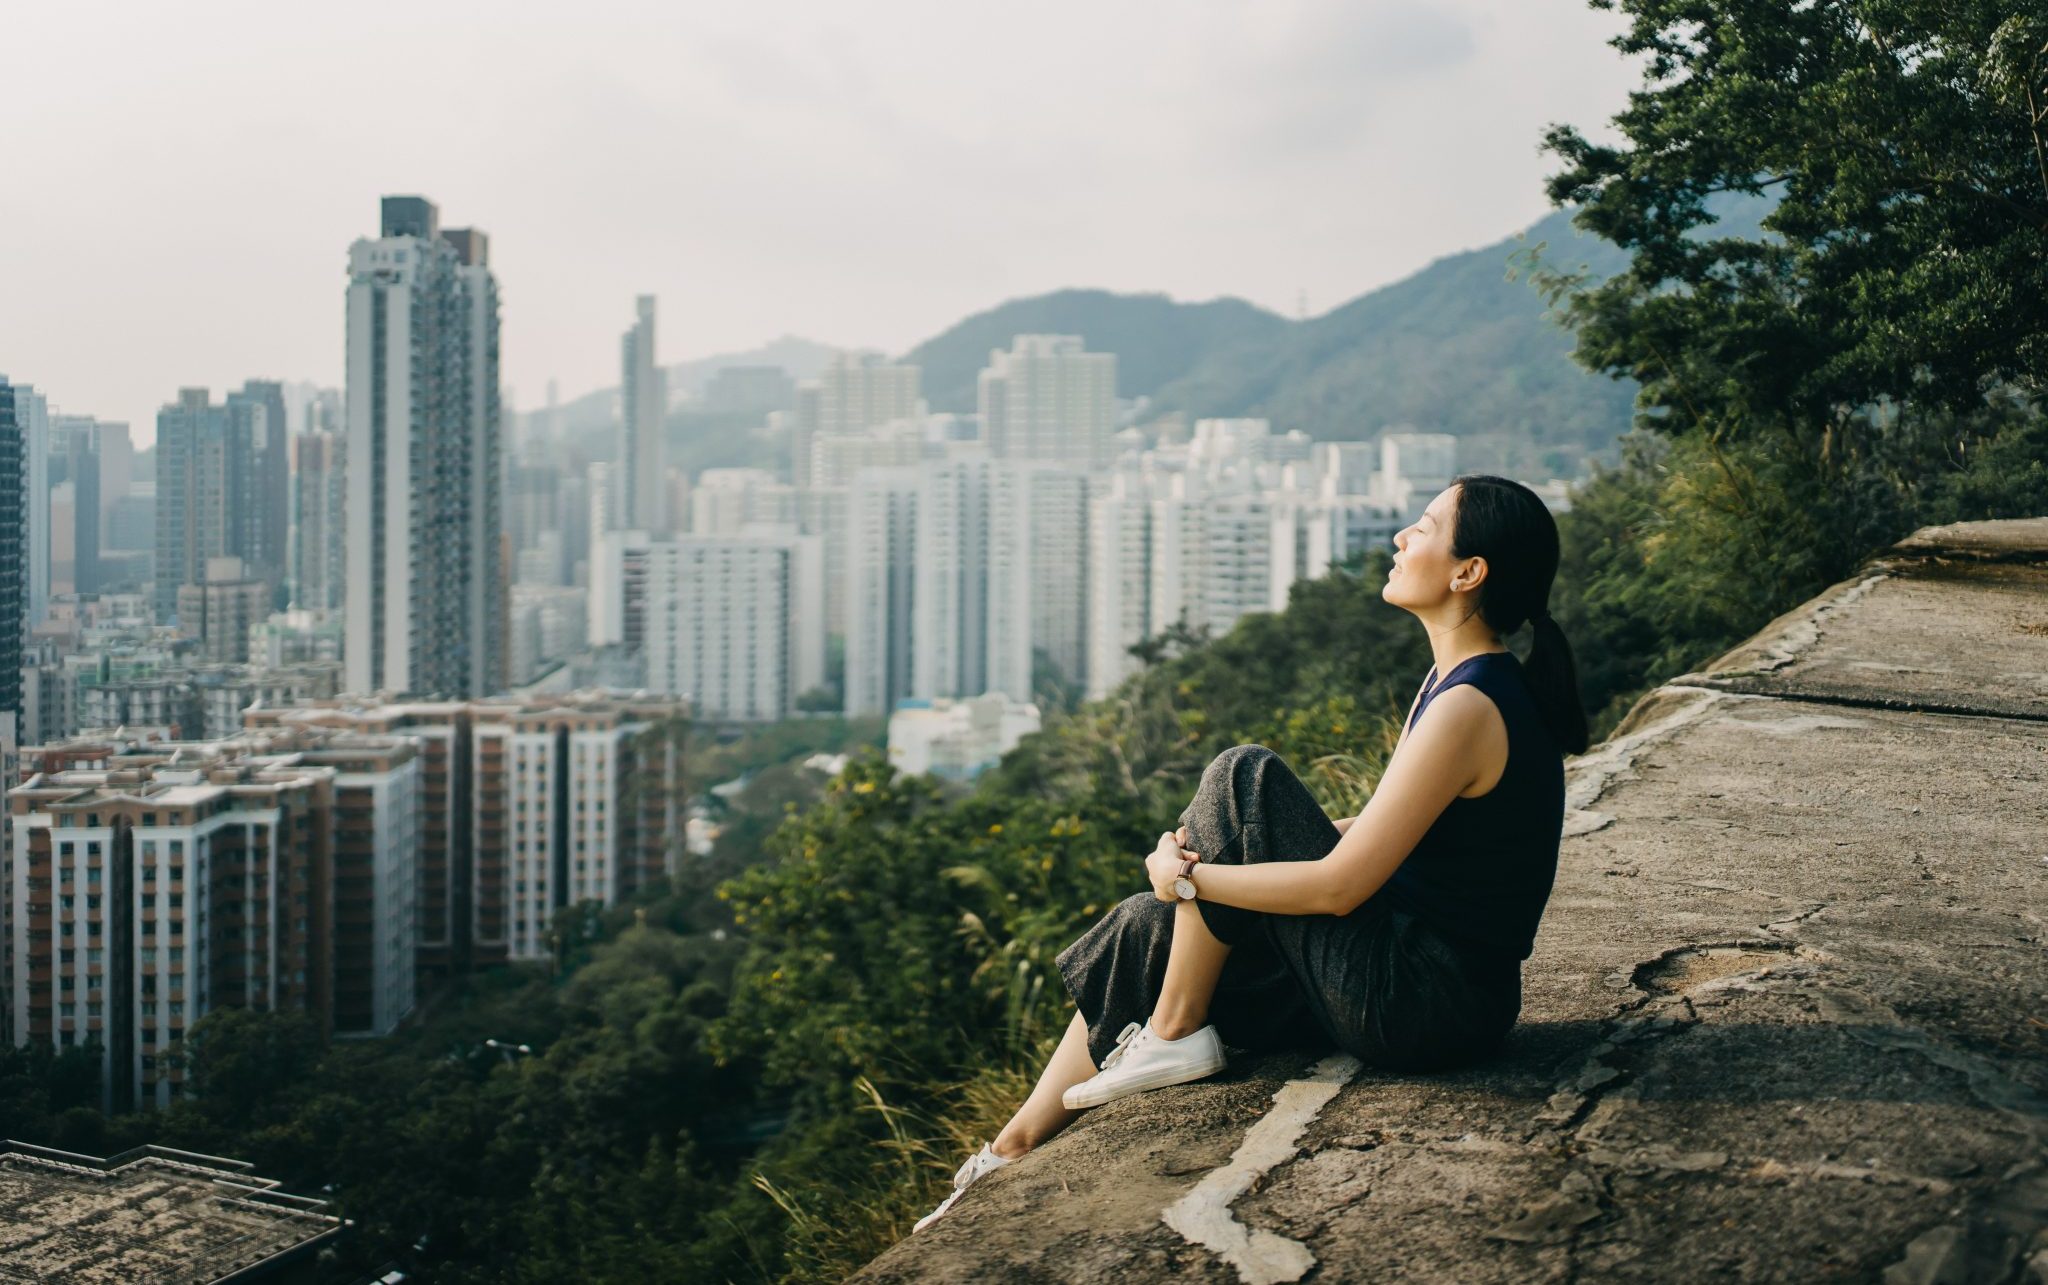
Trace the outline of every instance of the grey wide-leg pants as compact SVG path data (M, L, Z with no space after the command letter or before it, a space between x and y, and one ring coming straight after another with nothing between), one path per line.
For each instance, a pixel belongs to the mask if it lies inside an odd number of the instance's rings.
M1196 902L1211 933L1231 946L1209 1016L1226 1044L1249 1050L1337 1047L1376 1067L1434 1069L1480 1058L1497 1048L1521 1009L1519 961L1478 961L1445 942L1416 919L1378 894L1346 916L1270 914L1204 901ZM1194 799L1180 817L1189 847L1207 864L1320 859L1341 837L1308 790L1276 753L1260 745L1238 745L1209 763ZM1056 964L1088 1027L1090 1053L1099 1067L1127 1023L1147 1020L1161 991L1177 906L1158 900L1149 888L1122 901L1057 957Z

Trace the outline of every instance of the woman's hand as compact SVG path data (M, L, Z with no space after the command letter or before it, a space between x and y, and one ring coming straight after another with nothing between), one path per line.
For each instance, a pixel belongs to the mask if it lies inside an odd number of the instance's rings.
M1175 831L1162 833L1155 849L1146 859L1147 873L1157 898L1162 901L1171 902L1179 900L1172 887L1185 861L1199 860L1199 854L1184 849L1181 845L1185 838L1185 827Z

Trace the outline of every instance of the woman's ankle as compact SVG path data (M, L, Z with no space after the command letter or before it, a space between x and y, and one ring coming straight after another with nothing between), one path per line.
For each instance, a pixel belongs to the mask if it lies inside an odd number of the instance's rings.
M1153 1033L1164 1040L1174 1041L1185 1038L1199 1030L1206 1024L1206 1015L1191 1016L1166 1012L1155 1012L1149 1020Z
M1031 1142L1020 1135L1013 1135L1006 1132L997 1136L990 1144L991 1150L997 1155L1005 1160L1013 1161L1020 1158L1032 1149Z

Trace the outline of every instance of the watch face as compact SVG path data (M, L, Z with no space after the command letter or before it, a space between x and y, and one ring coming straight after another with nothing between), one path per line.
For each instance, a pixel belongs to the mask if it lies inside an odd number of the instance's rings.
M1190 900L1196 898L1196 889L1191 880L1185 877L1177 877L1173 884L1174 890L1179 899Z

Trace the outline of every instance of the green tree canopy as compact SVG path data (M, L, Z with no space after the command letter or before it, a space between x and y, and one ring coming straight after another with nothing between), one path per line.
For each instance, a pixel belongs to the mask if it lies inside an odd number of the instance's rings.
M1704 427L1712 437L1786 434L1824 465L1885 417L1873 409L1888 402L1968 414L2000 387L2034 399L2048 374L2048 22L2037 0L1596 0L1631 19L1615 47L1645 59L1645 83L1614 121L1620 140L1596 143L1571 126L1552 127L1545 143L1566 165L1547 185L1552 200L1579 205L1578 225L1631 251L1630 269L1574 294L1562 275L1551 275L1587 366L1639 380L1642 420L1678 434ZM1729 191L1776 197L1763 240L1715 235L1707 202Z

